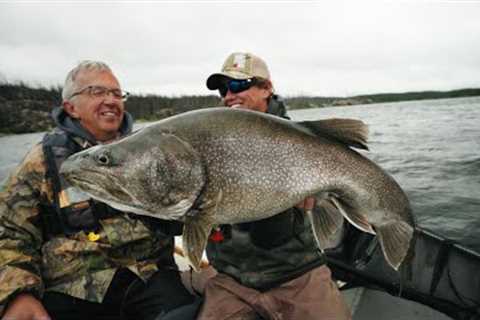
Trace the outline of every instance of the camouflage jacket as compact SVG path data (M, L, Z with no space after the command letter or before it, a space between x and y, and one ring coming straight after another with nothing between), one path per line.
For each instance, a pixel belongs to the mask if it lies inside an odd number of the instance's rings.
M177 268L173 259L173 236L144 219L134 217L119 211L114 214L98 220L98 226L93 234L84 229L73 233L49 235L45 234L44 216L47 211L54 207L55 199L54 185L47 173L48 167L42 143L38 143L27 155L23 161L10 176L0 194L0 308L15 295L21 292L29 292L40 298L45 290L64 293L78 298L96 302L101 302L117 269L126 266L144 280L148 279L158 268ZM84 147L90 145L88 135L75 135L75 141ZM63 115L65 122L60 123L61 131L67 127L72 135L71 121Z

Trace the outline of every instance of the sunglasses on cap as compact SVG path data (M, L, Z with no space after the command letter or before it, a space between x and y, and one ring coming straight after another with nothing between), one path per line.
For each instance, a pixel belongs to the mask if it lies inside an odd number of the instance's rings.
M225 97L228 91L232 93L239 93L245 91L249 89L257 83L257 81L254 77L249 79L230 79L228 80L218 88L221 97Z

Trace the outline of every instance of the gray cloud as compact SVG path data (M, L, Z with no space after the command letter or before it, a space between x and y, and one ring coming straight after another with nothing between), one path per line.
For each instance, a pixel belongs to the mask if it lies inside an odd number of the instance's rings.
M210 73L218 71L226 56L233 51L251 51L265 58L271 70L277 91L284 94L348 95L391 91L442 90L479 86L480 64L480 2L387 2L383 1L339 2L238 2L206 1L202 2L139 2L66 3L58 2L0 3L0 75L10 81L22 80L33 84L52 85L61 84L67 71L79 61L85 59L100 59L110 64L128 90L138 93L177 94L209 94L203 83Z

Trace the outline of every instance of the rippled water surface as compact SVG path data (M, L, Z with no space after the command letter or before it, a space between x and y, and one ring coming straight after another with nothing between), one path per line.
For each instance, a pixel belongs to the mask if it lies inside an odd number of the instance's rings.
M468 98L418 101L346 107L300 110L289 113L294 120L318 119L332 117L345 117L361 119L370 126L370 152L365 154L379 164L396 179L409 196L418 223L422 226L451 239L455 240L476 251L480 251L480 97ZM33 144L41 140L42 133L0 137L0 180L6 177Z
M480 252L480 97L470 98L433 100L332 108L296 111L291 113L294 119L316 119L326 117L347 117L361 119L369 125L370 133L369 151L366 155L386 169L399 183L409 196L418 223L422 226Z

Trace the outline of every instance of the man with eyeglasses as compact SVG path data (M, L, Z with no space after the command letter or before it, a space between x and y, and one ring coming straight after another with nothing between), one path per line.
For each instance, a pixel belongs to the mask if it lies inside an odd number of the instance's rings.
M2 319L149 319L193 319L196 312L195 300L182 284L173 255L174 245L173 236L181 233L181 224L156 220L115 210L107 205L93 200L69 185L58 173L61 163L70 155L95 145L108 143L131 132L133 119L125 110L124 103L128 96L109 67L103 62L83 61L68 73L62 93L63 106L54 110L53 117L57 126L52 132L46 134L41 142L34 147L11 176L2 191L0 199L0 307L4 311Z
M250 319L333 319L337 320L350 319L351 314L336 285L331 278L331 272L325 264L325 258L318 249L309 223L304 214L303 209L312 209L314 205L314 198L307 198L304 202L284 212L270 218L254 222L231 225L222 225L210 235L206 250L208 259L218 274L207 281L204 291L204 302L198 320ZM228 56L220 73L213 74L206 80L207 87L211 90L218 90L225 106L233 108L242 108L258 112L263 112L287 118L285 105L279 97L274 94L269 71L265 62L260 58L250 53L236 52Z

